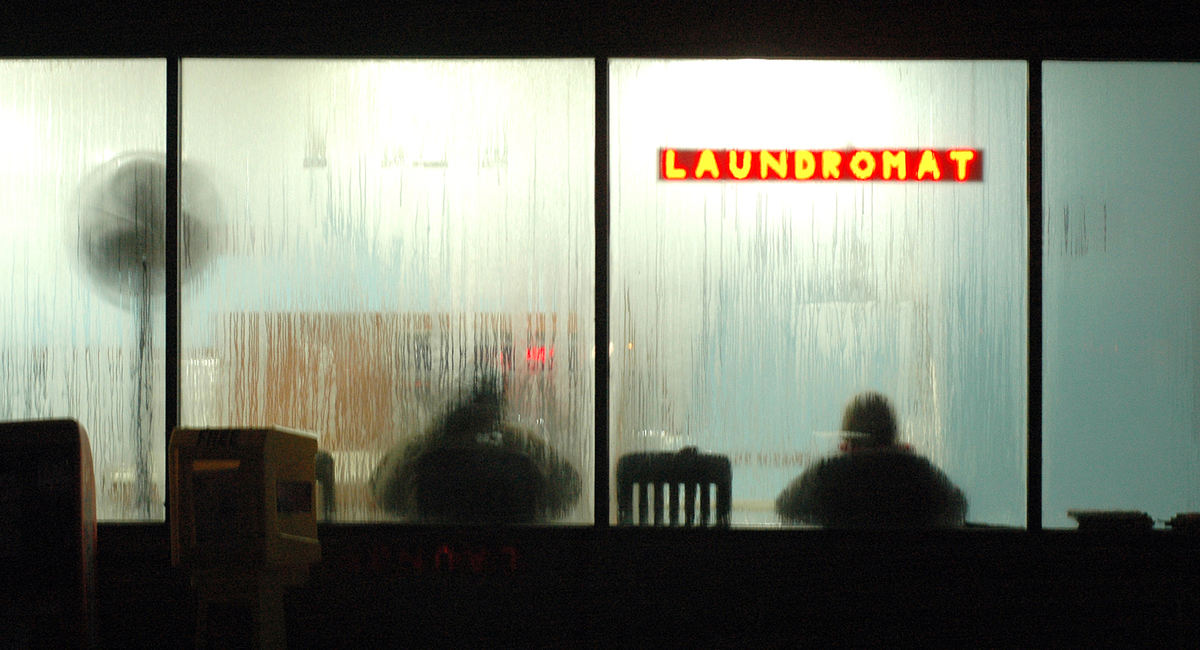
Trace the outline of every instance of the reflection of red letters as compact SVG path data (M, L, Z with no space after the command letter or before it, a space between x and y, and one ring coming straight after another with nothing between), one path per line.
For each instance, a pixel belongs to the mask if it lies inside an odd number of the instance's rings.
M511 546L495 547L484 546L480 547L443 543L433 547L421 549L399 548L393 549L384 545L377 545L366 551L366 571L377 576L389 570L396 575L431 572L484 574L502 571L512 574L517 568L517 549ZM363 570L360 565L358 572Z
M381 573L390 562L390 551L387 546L379 545L373 545L370 550L369 555L369 566L372 572L377 573Z
M440 570L444 567L449 570L454 570L457 563L457 555L452 551L448 545L443 545L437 549L434 555L434 564L435 568Z
M413 572L421 572L424 567L423 561L419 552L415 554L411 553L406 549L401 549L396 561L398 567L407 565Z
M509 563L508 570L511 572L515 572L517 568L517 552L516 548L509 546L505 546L500 549L500 553L509 556Z
M875 170L876 164L874 157L869 151L857 151L852 156L850 162L850 168L852 173L858 178L862 180L867 180L872 176Z
M488 553L487 549L481 549L477 552L467 549L466 553L472 572L477 573L482 573L485 567L485 563L488 557Z

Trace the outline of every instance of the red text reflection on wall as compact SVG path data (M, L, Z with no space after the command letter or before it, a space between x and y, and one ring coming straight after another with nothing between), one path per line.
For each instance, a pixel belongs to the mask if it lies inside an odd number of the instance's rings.
M774 181L982 181L982 151L974 149L809 150L758 150L673 149L665 148L659 151L660 180Z

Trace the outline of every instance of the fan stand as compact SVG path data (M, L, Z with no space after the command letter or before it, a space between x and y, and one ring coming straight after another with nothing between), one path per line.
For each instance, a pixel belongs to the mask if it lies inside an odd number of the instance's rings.
M133 429L135 440L135 468L134 507L140 510L140 516L148 519L151 514L151 486L149 454L150 450L149 442L152 419L152 378L146 378L144 374L147 368L152 368L151 276L148 261L143 254L141 262L141 283L135 317L138 321L137 354L133 369L133 376L137 386L134 395Z

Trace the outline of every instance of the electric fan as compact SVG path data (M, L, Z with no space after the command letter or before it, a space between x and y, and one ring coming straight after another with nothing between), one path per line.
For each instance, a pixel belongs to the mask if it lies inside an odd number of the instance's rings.
M132 152L113 157L88 174L79 187L78 254L82 268L105 300L132 312L137 323L136 356L130 369L135 382L132 433L135 439L135 471L132 502L145 518L151 515L150 439L152 384L145 372L152 362L152 297L164 292L166 271L165 208L166 156L151 152ZM179 283L187 282L210 258L218 248L219 200L207 176L186 163L180 169L179 251Z

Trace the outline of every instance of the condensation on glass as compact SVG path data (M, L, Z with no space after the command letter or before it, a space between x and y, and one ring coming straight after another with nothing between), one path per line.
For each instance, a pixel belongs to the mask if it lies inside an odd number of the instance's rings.
M0 420L74 417L88 430L94 459L98 517L104 520L162 520L165 489L163 310L163 215L166 69L163 60L0 60L0 278L0 322Z
M623 453L688 447L729 456L733 466L733 525L769 525L777 522L772 502L785 485L817 457L835 451L842 407L861 389L887 394L898 411L901 438L940 467L967 493L969 522L1024 525L1027 346L1026 64L1019 62L871 62L615 60L611 62L612 240L610 455L613 467ZM984 180L969 183L659 181L659 149L666 147L689 149L981 149Z
M1200 63L1044 63L1045 220L1044 225L1044 388L1043 427L1044 469L1044 526L1073 526L1068 509L1138 510L1161 520L1200 508L1200 196Z
M577 470L584 490L564 522L591 522L594 433L594 65L590 60L370 61L184 60L181 71L183 177L203 175L215 190L222 219L211 259L182 291L182 422L192 426L281 425L314 431L334 460L336 520L393 520L371 493L371 477L389 450L419 435L481 375L501 382L507 423L544 441Z

